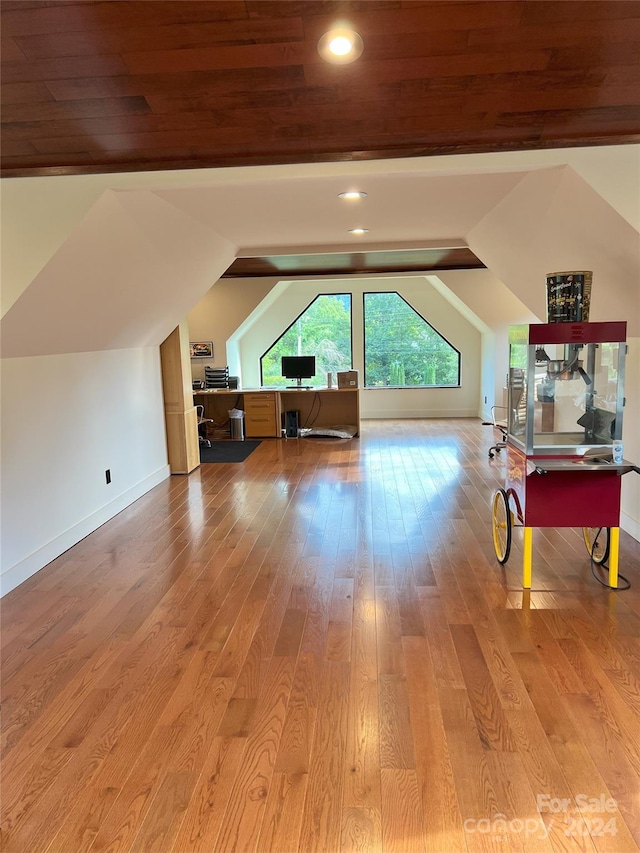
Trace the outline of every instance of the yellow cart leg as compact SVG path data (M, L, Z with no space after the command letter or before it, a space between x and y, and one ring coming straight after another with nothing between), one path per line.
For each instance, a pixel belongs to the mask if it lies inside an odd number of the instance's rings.
M523 553L523 586L526 590L531 588L532 574L532 527L524 527Z
M619 527L611 527L609 534L609 586L613 588L618 588L618 574L619 552Z

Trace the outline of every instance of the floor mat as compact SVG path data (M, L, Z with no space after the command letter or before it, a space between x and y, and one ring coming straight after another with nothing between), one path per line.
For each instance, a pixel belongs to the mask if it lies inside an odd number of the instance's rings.
M243 441L227 440L221 441L211 441L211 448L203 443L200 444L200 459L201 463L214 463L241 462L247 459L250 454L261 444L261 440L245 440Z

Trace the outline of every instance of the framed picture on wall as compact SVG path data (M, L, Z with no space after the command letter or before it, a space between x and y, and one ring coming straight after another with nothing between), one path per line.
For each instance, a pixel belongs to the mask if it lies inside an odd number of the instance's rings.
M214 353L213 348L213 343L210 341L200 341L196 342L190 342L190 358L213 358Z

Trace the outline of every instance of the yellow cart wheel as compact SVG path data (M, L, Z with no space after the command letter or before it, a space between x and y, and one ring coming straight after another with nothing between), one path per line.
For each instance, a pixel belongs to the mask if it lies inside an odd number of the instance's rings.
M508 498L506 492L502 489L498 489L494 494L492 506L492 524L494 547L497 558L500 563L504 564L508 559L510 551L512 534L512 518L508 503Z
M609 550L610 530L606 527L582 527L584 541L593 562L599 565L604 564L609 555Z

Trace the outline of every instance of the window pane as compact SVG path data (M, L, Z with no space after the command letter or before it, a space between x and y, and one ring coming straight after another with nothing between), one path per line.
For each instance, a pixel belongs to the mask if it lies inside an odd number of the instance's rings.
M397 293L364 293L365 381L365 387L459 386L460 366L460 354L422 317Z
M351 294L324 294L319 295L261 358L261 385L266 386L279 386L286 385L288 381L281 374L281 356L312 355L316 357L316 376L303 382L318 387L327 386L327 372L333 372L335 382L335 372L350 369L352 362L351 321Z

